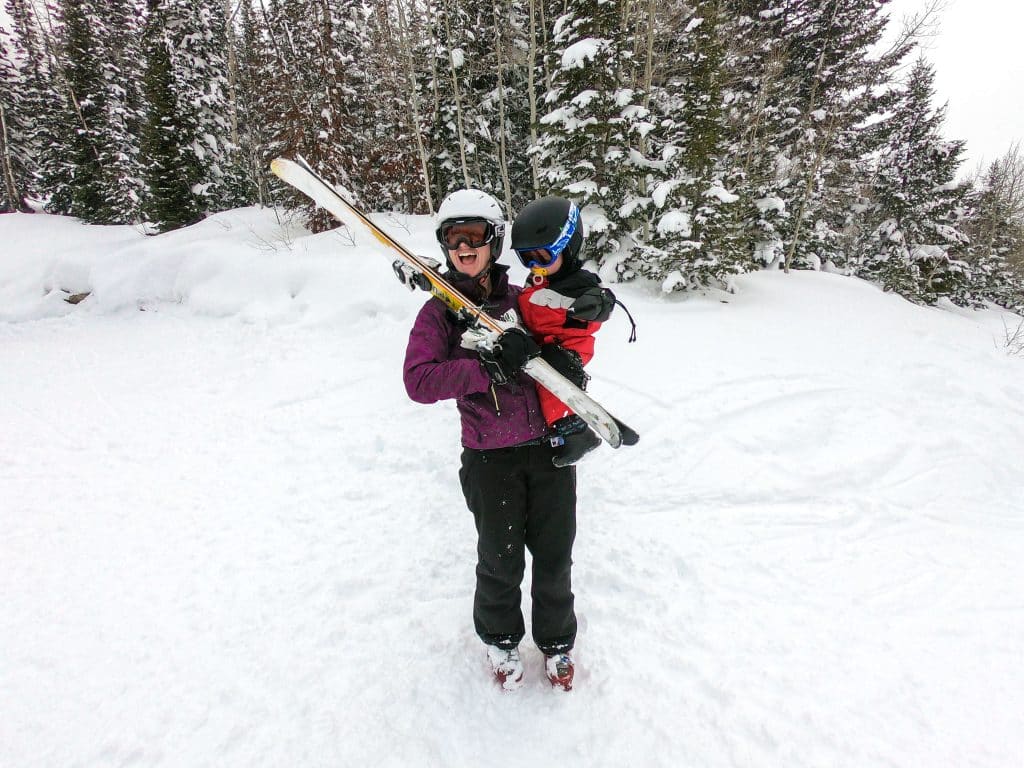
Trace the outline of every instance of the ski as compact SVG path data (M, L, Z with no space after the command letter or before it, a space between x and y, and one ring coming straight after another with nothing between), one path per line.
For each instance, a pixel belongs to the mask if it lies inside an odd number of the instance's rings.
M424 275L430 284L432 294L446 304L453 312L471 317L480 327L501 334L506 328L455 288L437 271L371 221L368 216L323 178L300 156L295 159L277 158L271 162L271 170L277 177L307 196L341 222L349 226L356 224L364 226L382 243L394 251L401 260ZM635 431L610 414L588 394L556 371L550 364L538 357L528 361L522 370L550 391L576 413L612 447L635 444L640 438Z

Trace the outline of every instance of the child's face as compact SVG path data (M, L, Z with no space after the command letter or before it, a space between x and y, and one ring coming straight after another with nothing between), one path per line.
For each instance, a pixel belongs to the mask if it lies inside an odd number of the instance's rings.
M532 273L543 275L551 275L557 272L563 264L563 259L562 254L559 254L554 261L547 265L542 267L538 266L530 267ZM535 251L523 250L519 252L520 259L528 263L531 258L535 258L538 262L543 263L549 257L547 250L539 249Z

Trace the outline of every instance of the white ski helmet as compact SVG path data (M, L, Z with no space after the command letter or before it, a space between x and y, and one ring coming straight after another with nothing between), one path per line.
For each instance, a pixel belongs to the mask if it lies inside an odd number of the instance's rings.
M480 190L472 189L462 189L451 193L442 201L435 218L435 234L450 269L454 269L448 258L448 250L445 240L445 227L455 224L482 221L488 224L485 242L490 243L492 262L497 260L502 253L506 224L501 205L493 196Z

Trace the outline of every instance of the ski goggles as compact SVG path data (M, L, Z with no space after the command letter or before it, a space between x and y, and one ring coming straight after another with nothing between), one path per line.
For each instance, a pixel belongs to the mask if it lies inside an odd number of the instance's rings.
M444 222L436 231L437 240L446 249L455 251L463 242L471 248L479 248L494 241L499 234L498 228L491 222L483 219L457 219Z
M579 228L580 222L580 213L579 208L571 202L567 218L557 238L553 243L525 248L514 249L521 263L528 268L546 268L552 265L562 254Z

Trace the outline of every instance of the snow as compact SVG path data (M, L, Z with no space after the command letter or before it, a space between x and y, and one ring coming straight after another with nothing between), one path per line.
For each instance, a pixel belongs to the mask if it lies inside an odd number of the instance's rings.
M581 92L570 101L572 105L579 109L586 109L589 105L591 101L599 95L597 91L592 89L588 89Z
M652 198L658 208L664 207L668 197L676 187L680 185L681 181L674 179L669 179L664 181L658 182L652 194Z
M776 196L767 196L762 198L754 200L754 205L761 214L771 211L785 212L785 202L780 198Z
M739 199L738 195L731 192L718 185L713 185L704 192L705 197L714 197L724 203L730 203L735 202Z
M690 236L692 231L692 224L690 215L685 211L674 209L668 211L658 219L657 230L660 235L670 235L675 234L685 238Z
M587 63L597 57L608 45L606 40L599 38L584 38L570 45L563 51L561 62L561 69L566 70L586 67Z
M470 624L475 535L458 486L458 425L453 405L420 406L406 399L399 374L408 330L424 296L398 287L386 251L364 232L308 234L269 211L244 209L153 238L126 227L91 227L43 214L0 216L0 559L0 766L38 767L338 765L411 766L974 766L1015 768L1024 762L1024 614L1018 586L1024 581L1024 359L1001 346L1019 318L999 312L917 307L855 279L824 273L770 271L736 278L737 294L669 295L643 283L614 286L639 323L639 342L627 345L628 323L620 311L601 330L590 390L643 436L636 448L600 449L579 465L579 520L574 579L580 625L577 684L572 694L554 693L542 679L542 657L524 641L525 687L504 695L487 679L485 654ZM408 216L400 236L417 252L436 253L428 218ZM64 291L92 293L73 307Z

